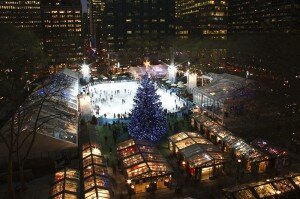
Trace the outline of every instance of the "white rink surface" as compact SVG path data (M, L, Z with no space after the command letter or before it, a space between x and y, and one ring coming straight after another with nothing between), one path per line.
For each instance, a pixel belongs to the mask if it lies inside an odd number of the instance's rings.
M104 116L105 113L107 118L112 118L117 117L118 114L122 115L126 114L127 117L129 112L130 113L133 107L133 100L136 94L137 89L139 86L139 82L118 82L114 83L105 83L101 84L93 85L89 87L93 112L97 116ZM157 93L160 97L162 103L163 109L167 109L168 112L177 112L184 104L184 100L179 100L178 96L174 93L170 94L170 93L162 89L158 89ZM98 111L99 114L97 114L97 109ZM177 104L177 109L175 108Z

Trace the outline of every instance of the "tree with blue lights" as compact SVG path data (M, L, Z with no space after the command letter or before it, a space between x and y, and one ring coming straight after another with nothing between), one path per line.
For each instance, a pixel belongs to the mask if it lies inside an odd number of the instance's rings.
M128 127L129 134L134 138L140 140L142 139L154 142L158 141L167 131L167 121L164 113L162 107L160 100L160 96L156 93L156 89L154 84L149 77L147 73L143 77L140 86L137 91L136 95L134 99L134 107L132 111L131 118Z

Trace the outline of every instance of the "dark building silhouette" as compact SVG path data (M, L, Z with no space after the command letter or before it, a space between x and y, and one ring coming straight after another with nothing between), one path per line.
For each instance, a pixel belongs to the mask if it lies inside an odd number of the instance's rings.
M104 37L103 36L105 27L104 26L104 18L105 0L88 0L87 11L87 15L89 19L89 23L90 35L91 36L96 48L99 49L103 47L103 41Z
M89 19L87 13L83 13L82 18L82 28L83 36L87 38L89 37L90 33L90 26Z
M131 1L125 0L115 1L117 0L108 0L104 2L103 0L89 0L88 12L90 17L91 26L90 24L92 37L95 37L97 45L97 49L107 49L115 51L122 49L128 40L136 37L149 35L154 36L158 36L162 38L173 35L174 33L174 1L170 0L143 0L145 1L135 0Z

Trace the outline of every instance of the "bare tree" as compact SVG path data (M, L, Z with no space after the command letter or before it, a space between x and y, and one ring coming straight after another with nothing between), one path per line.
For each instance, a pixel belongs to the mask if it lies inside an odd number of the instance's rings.
M29 96L21 106L17 107L9 122L0 130L0 135L5 144L9 154L8 163L8 179L12 181L13 169L12 165L15 157L17 159L19 170L21 186L21 190L25 190L26 186L24 176L24 164L30 153L34 143L37 133L41 133L52 134L56 127L63 128L66 124L63 122L72 123L76 117L76 110L71 108L65 98L68 93L69 88L71 87L74 80L63 73L59 73L52 78L42 81L35 91Z
M66 94L66 90L72 81L67 77L61 74L57 75L53 77L49 77L48 69L40 42L35 35L27 31L17 29L13 26L0 24L0 111L3 116L0 120L0 139L2 143L7 149L7 177L9 198L15 198L15 194L13 186L13 171L15 159L19 168L20 180L22 183L22 189L25 187L24 174L23 170L24 164L31 152L37 133L46 133L53 132L53 128L60 128L64 125L58 121L62 119L73 123L72 118L76 115L76 111L72 110L64 99Z
M42 76L47 75L47 70L45 67L45 60L40 43L36 36L27 31L19 30L11 25L5 25L1 24L0 27L0 102L0 110L3 116L0 120L0 129L4 128L5 130L10 125L10 133L5 135L1 130L0 135L0 139L8 148L8 190L10 198L15 198L13 187L12 173L13 163L12 164L14 140L15 122L17 119L21 120L21 111L22 105L35 87L34 81L36 81L37 75ZM2 127L5 125L6 123L6 127Z

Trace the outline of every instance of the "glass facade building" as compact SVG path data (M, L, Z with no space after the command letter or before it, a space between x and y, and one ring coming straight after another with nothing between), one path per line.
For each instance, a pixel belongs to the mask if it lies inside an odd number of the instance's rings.
M242 110L246 109L245 99L249 99L253 96L256 89L254 81L225 73L221 74L210 73L206 75L213 78L208 85L200 87L193 88L193 101L197 106L201 112L207 112L207 114L213 118L219 120L222 124L225 116L227 117L234 113L234 111L238 110Z

